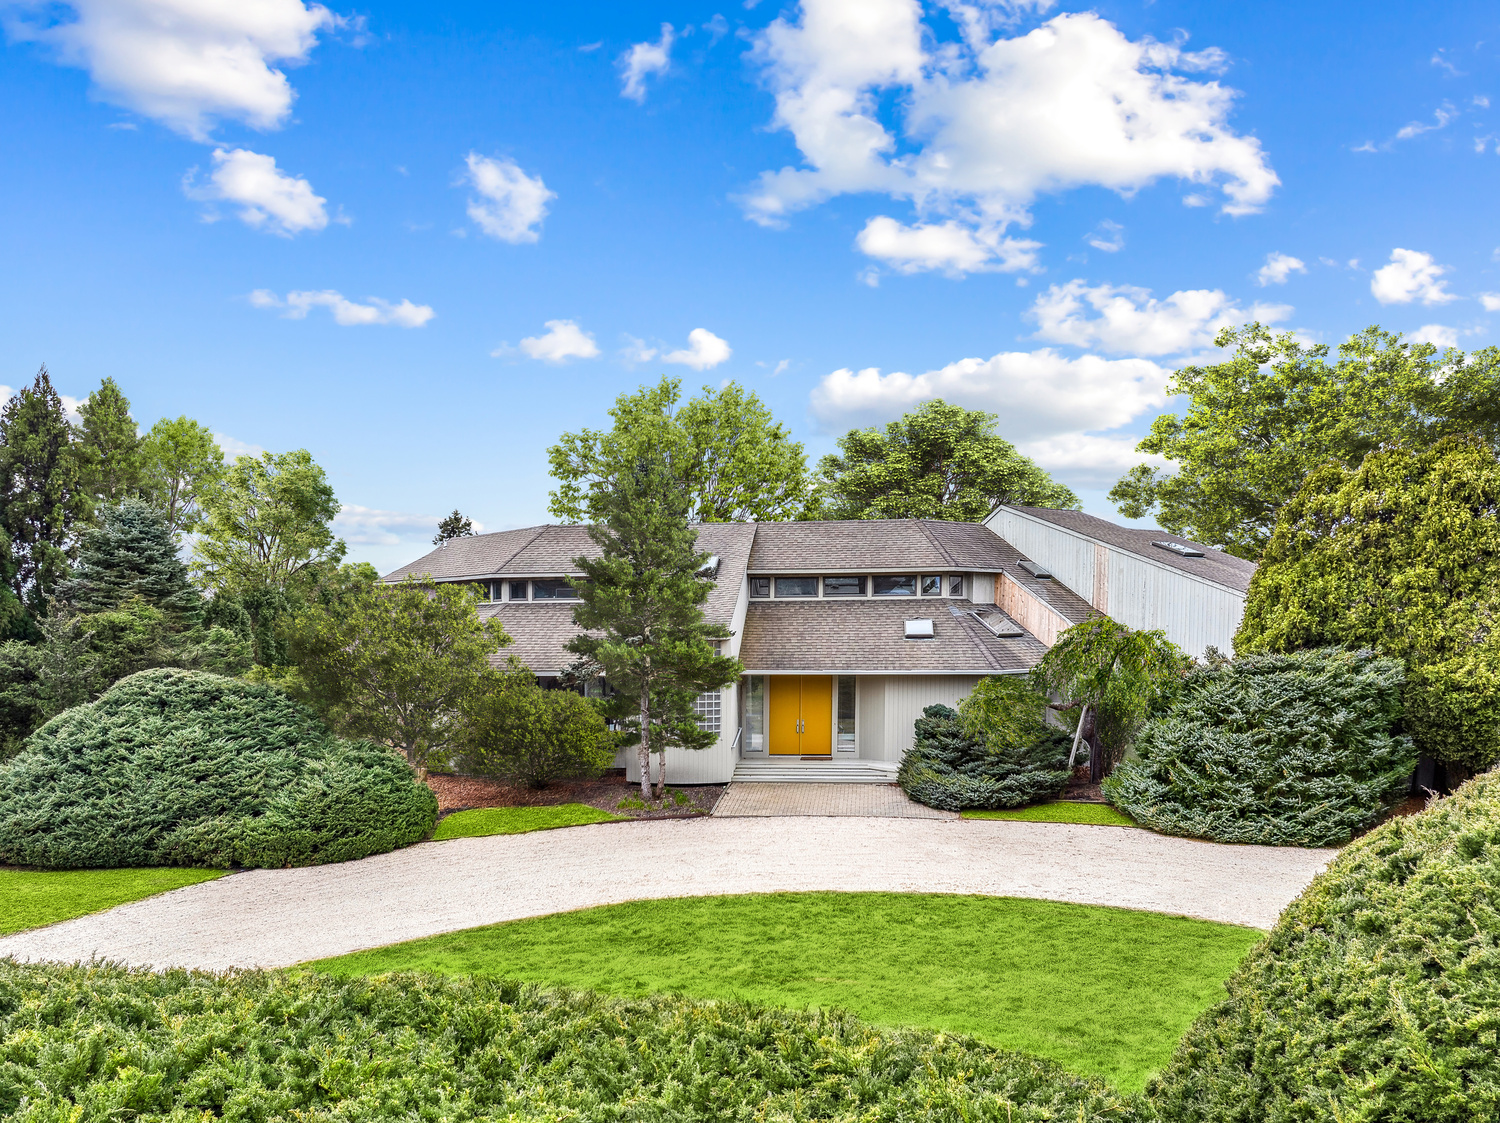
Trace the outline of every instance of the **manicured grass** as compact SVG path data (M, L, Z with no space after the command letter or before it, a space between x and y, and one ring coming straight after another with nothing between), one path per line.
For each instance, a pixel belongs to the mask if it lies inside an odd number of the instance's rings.
M1011 810L978 810L961 812L963 818L976 819L1066 823L1092 825L1137 826L1134 820L1107 804L1072 801L1054 801Z
M57 871L33 871L0 869L0 935L50 924L222 876L223 870L161 868Z
M808 893L671 899L597 908L452 933L313 963L320 970L346 975L412 970L500 976L627 997L666 993L702 998L737 998L790 1007L840 1007L879 1025L905 1025L970 1034L991 1044L1049 1057L1078 1073L1103 1075L1125 1091L1140 1090L1148 1074L1161 1066L1196 1015L1224 994L1222 982L1262 935L1258 930L1143 912L1019 899L907 894Z
M434 840L522 833L540 830L612 821L622 818L584 804L572 803L553 806L494 808L457 812L446 817L438 823L433 836Z

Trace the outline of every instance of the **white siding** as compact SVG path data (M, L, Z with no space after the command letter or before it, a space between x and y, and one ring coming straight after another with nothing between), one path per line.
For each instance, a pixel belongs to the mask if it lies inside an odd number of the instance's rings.
M856 731L858 754L860 758L870 760L884 760L885 731L884 722L885 676L859 676L857 683Z
M995 604L995 585L996 575L988 573L969 573L967 577L969 584L968 588L969 598L972 602L980 604Z
M732 684L721 691L721 730L719 740L708 749L693 751L672 747L667 750L667 778L669 785L727 783L731 777L738 757L738 749L732 749L739 722L735 689ZM627 781L639 783L638 745L624 750ZM651 754L651 774L654 781L657 777L657 752Z
M861 677L860 688L874 699L869 707L873 712L867 718L865 704L860 706L860 757L898 763L913 744L915 722L926 706L939 703L952 706L972 691L980 676L971 675L890 675ZM875 723L878 719L880 745L867 747L866 733Z
M1093 541L1073 533L1001 508L986 523L997 535L1013 546L1025 557L1048 567L1053 576L1079 595L1089 599L1095 582L1095 553Z

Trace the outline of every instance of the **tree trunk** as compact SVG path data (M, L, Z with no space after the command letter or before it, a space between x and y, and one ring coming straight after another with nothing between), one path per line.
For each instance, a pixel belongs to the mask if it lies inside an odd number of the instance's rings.
M643 687L641 695L641 705L640 718L641 724L638 757L640 772L640 791L642 802L649 802L651 798L651 786L649 773L650 757L649 724L649 687Z
M665 800L666 784L666 748L664 745L658 748L659 771L658 784L658 799Z
M1086 714L1084 736L1090 747L1090 783L1098 783L1104 778L1104 764L1102 747L1099 743L1098 726L1095 712L1091 711Z

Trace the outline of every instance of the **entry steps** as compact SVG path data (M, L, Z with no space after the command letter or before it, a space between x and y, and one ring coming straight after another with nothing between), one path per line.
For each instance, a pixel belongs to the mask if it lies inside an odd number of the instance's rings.
M854 783L895 784L898 765L889 762L853 760L805 760L793 757L778 759L740 759L731 777L732 782L799 783Z

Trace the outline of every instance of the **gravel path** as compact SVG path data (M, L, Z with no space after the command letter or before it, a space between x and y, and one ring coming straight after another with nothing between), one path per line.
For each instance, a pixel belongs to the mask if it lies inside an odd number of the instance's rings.
M299 869L249 871L0 940L0 957L78 961L96 957L150 967L275 967L473 926L643 898L806 890L932 892L1029 897L1148 910L1266 928L1336 852L1228 845L1163 837L1143 830L1024 822L879 818L704 818L695 820L621 822L524 834L428 843L355 862Z
M954 820L960 818L956 812L933 809L911 799L896 784L849 783L797 783L756 782L731 784L712 812L717 817L832 816L843 817L873 817Z

